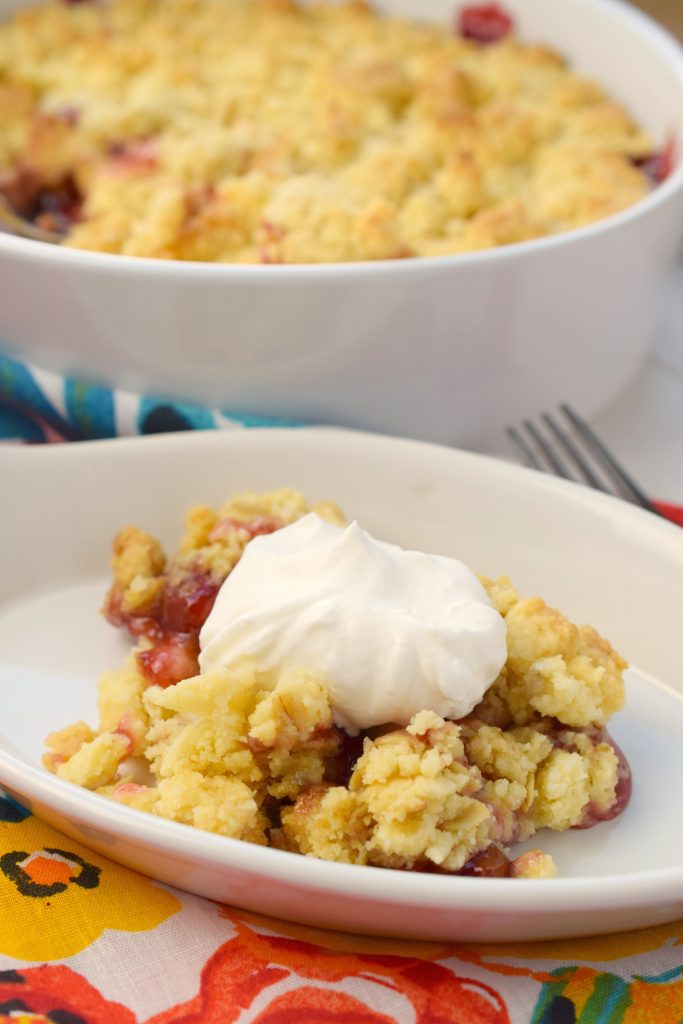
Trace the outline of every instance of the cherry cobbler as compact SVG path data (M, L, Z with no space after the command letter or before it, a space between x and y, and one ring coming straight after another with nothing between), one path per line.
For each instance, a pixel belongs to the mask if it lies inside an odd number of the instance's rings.
M146 257L253 264L324 263L437 256L479 250L554 234L608 217L638 201L671 170L671 152L655 153L648 137L600 86L570 70L561 56L546 46L519 42L511 17L494 4L460 8L449 28L378 15L362 0L337 5L279 0L106 0L97 2L54 2L22 10L0 28L0 190L21 215L63 235L66 244L81 249Z
M544 829L585 829L622 813L631 789L629 764L606 730L610 717L624 705L623 660L591 626L576 626L538 597L522 598L506 578L463 581L461 563L372 541L356 524L346 528L340 510L328 502L311 507L299 492L283 491L237 496L218 511L200 505L190 510L178 552L169 559L156 539L135 527L124 528L114 540L112 583L102 610L110 623L129 632L135 643L123 667L106 673L99 682L99 728L78 722L48 737L44 764L59 777L132 807L229 837L335 861L411 870L482 876L549 877L556 872L551 858L537 849L515 857L509 848ZM497 665L481 696L458 721L447 718L439 704L417 677L409 679L403 721L369 719L373 684L391 697L392 677L404 670L410 651L370 650L349 617L316 615L313 605L335 606L336 580L367 576L373 589L372 632L384 636L376 569L398 552L408 557L411 572L433 572L421 598L396 600L405 619L441 585L464 587L474 596L452 603L462 621L452 659L465 680L482 664ZM297 534L299 549L312 553L314 591L300 605L316 636L325 621L332 622L324 650L343 632L337 669L287 660L282 634L288 642L301 631L291 604L271 620L274 657L268 664L264 646L256 659L209 661L206 655L236 627L233 612L213 631L208 625L228 599L278 592L263 568L269 564L298 590L290 559L301 554L284 540ZM343 695L344 671L355 671L354 648L362 649L361 665L377 657L360 702ZM438 634L437 656L450 641L430 611L430 635ZM398 559L388 572L390 592L401 588ZM428 648L423 646L419 656L428 671ZM242 570L252 561L251 584Z

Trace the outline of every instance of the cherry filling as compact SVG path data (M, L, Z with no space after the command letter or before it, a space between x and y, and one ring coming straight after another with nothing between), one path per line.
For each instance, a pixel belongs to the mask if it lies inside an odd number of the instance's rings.
M510 877L512 869L511 861L497 846L491 845L470 859L457 874L476 877Z
M120 171L129 172L154 169L157 164L159 155L157 142L155 138L149 137L112 143L107 150L107 155L110 159L112 168Z
M66 175L60 182L47 186L30 170L23 168L16 168L12 173L0 177L0 191L14 211L24 219L30 221L47 230L60 234L66 234L74 223L81 219L83 198L72 175Z
M620 815L628 805L632 794L632 773L628 761L620 748L609 735L606 730L598 730L599 738L596 742L604 742L610 745L616 754L618 763L617 770L617 780L614 803L605 810L598 809L595 804L590 801L584 809L582 821L573 828L580 830L590 828L599 823L612 820Z
M633 158L632 163L638 168L649 178L653 186L660 184L668 178L674 170L676 161L676 145L675 140L672 135L666 142L662 150L639 158Z
M434 862L426 860L421 860L414 863L412 867L405 869L411 872L416 873L443 874L454 874L458 872L451 872L442 868Z
M425 873L451 875L456 875L481 878L486 877L508 878L512 876L512 861L494 844L473 856L460 870L454 871L442 867L431 861L425 860L417 861L410 870L417 873Z
M146 637L153 641L174 633L182 634L199 633L212 608L222 580L217 580L208 572L200 570L190 570L173 578L165 577L162 593L151 605L147 605L139 612L121 610L121 595L113 587L105 600L104 615L111 624L126 629L134 637Z
M172 582L167 581L159 608L158 619L151 619L151 631L143 633L155 644L151 650L137 654L138 662L143 672L150 682L165 687L198 674L199 633L212 608L220 586L207 572L191 572Z
M134 637L145 636L154 639L161 634L172 632L187 633L200 630L212 609L216 596L225 579L200 568L180 569L172 566L164 576L161 594L139 611L125 612L121 606L121 593L114 585L110 590L105 601L104 614L108 621L115 626L126 628ZM250 540L257 536L275 532L285 524L277 517L256 516L246 521L229 518L221 520L212 531L209 538L211 544L219 541L238 529L247 533Z
M176 583L167 583L164 593L161 614L161 623L165 631L184 633L191 632L199 632L212 609L220 586L209 574L196 572L185 576Z
M509 35L513 31L514 23L512 17L497 4L491 3L466 6L460 12L458 17L457 30L462 37L472 40L484 45L497 42Z
M170 633L163 636L151 649L138 653L137 658L141 670L150 683L164 688L191 677L198 673L199 640L197 631L192 633Z
M153 646L137 655L138 664L150 684L168 686L198 673L199 633L212 608L221 583L205 571L191 571L175 579L165 581L162 595L140 613L122 611L121 595L113 588L107 597L103 611L108 621L115 626L126 629L135 638L145 637Z
M38 226L58 234L67 234L73 224L80 220L82 215L82 197L72 177L67 176L60 185L50 189L42 189L38 192L33 210L28 215Z
M31 172L21 167L16 167L11 170L0 171L0 193L15 212L22 216L26 216L26 212L30 209L34 202L39 188L37 179Z
M620 815L625 809L629 802L632 791L632 775L630 766L626 757L620 748L614 741L605 728L596 727L580 730L588 737L594 746L604 742L612 748L617 758L617 780L614 801L607 809L599 809L594 802L590 802L585 806L581 821L572 828L577 829L586 829L602 822L612 820ZM573 753L577 749L559 733L551 731L549 737L555 746Z
M126 629L135 638L144 637L152 643L151 648L137 655L139 666L150 683L166 687L198 673L199 634L212 609L223 580L202 569L181 570L173 568L164 576L162 590L151 603L136 611L124 611L122 607L122 594L115 586L111 588L105 601L104 615L111 624ZM251 540L255 536L272 533L284 525L278 517L257 516L245 522L230 518L223 519L213 530L210 539L212 543L237 529L245 530Z
M333 785L347 787L356 764L363 752L364 739L367 733L360 732L358 736L351 736L345 730L336 728L335 731L338 737L340 745L338 752L326 762L325 780Z

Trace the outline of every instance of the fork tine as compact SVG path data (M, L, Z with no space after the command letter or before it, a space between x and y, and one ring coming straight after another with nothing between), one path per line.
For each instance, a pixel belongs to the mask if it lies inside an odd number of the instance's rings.
M519 431L514 427L508 427L506 433L528 466L538 470L543 471L544 467L533 450Z
M572 474L568 470L564 464L557 456L552 448L533 422L529 420L524 420L524 427L543 453L554 473L559 476L569 480L573 480Z
M610 493L603 481L597 476L589 462L585 458L570 436L564 431L553 417L547 413L542 413L542 419L569 457L574 463L588 485L605 493Z
M631 501L656 514L661 515L659 511L646 496L641 489L617 461L583 419L567 403L560 406L563 413L592 452L601 465L614 481L617 486Z

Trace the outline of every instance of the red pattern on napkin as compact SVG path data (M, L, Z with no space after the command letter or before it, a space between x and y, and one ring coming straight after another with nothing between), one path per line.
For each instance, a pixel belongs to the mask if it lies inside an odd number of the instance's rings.
M667 518L681 526L683 526L683 507L667 503L656 501L654 503L656 508Z

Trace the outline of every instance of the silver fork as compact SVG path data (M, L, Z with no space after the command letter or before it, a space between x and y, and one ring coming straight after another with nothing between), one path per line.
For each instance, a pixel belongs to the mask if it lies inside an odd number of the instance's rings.
M516 451L528 466L577 482L582 482L597 490L620 497L663 518L669 518L657 508L641 488L626 471L583 419L568 404L562 404L559 409L564 419L545 413L540 416L542 426L527 418L520 427L510 426L506 432Z

